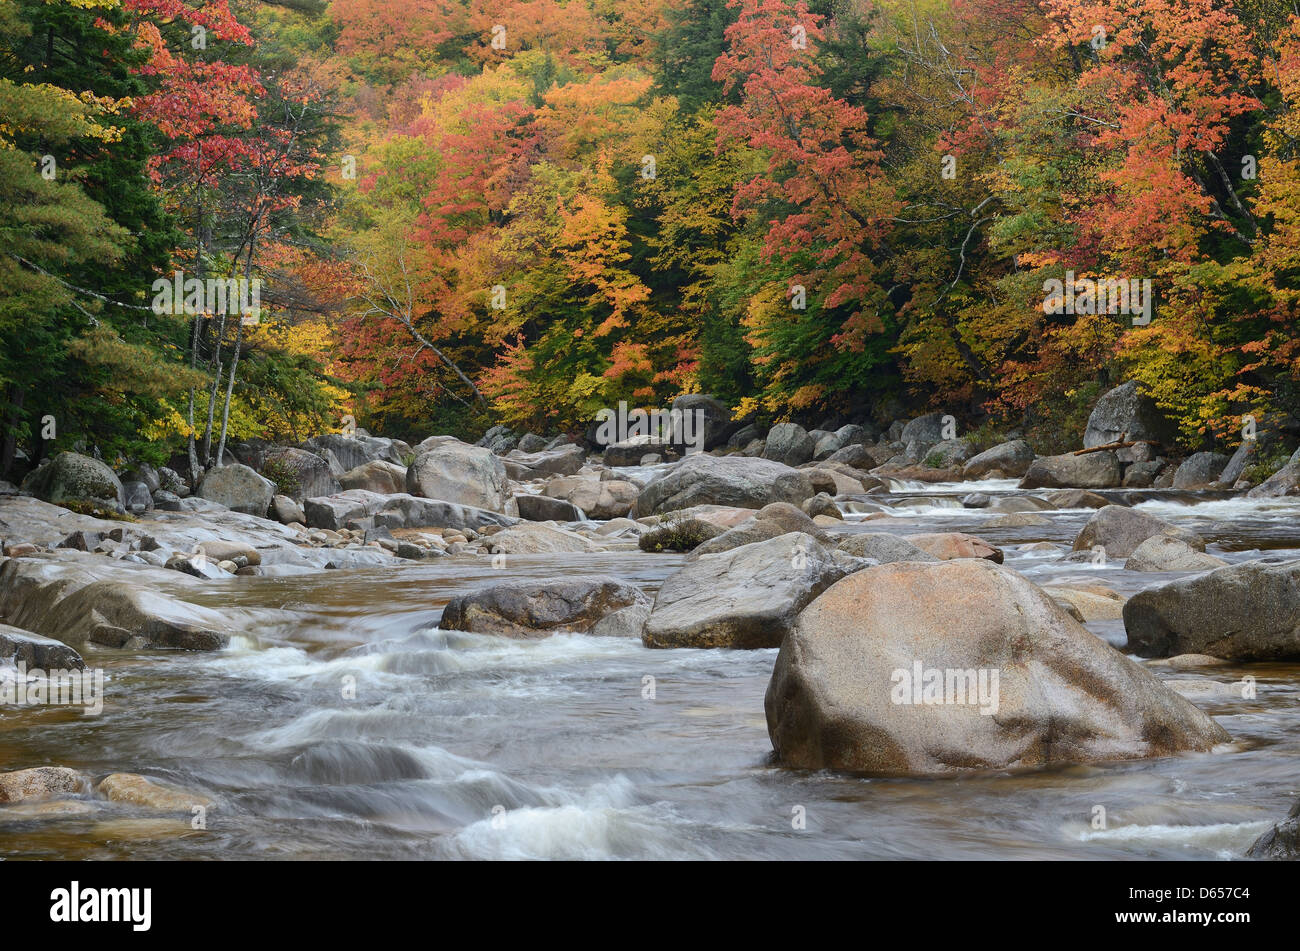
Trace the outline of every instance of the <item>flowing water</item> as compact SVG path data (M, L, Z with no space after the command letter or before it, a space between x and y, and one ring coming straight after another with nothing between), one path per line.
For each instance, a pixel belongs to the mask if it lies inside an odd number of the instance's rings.
M203 602L257 620L249 635L217 654L91 651L86 662L107 669L107 705L98 718L67 708L7 708L0 712L0 764L73 766L93 774L137 771L214 798L200 831L188 817L160 820L126 804L96 802L96 810L54 817L0 809L0 858L603 858L636 859L702 858L1233 858L1288 811L1300 791L1300 665L1260 664L1182 672L1151 666L1163 678L1199 682L1191 699L1221 722L1234 741L1216 752L1136 762L922 779L887 779L787 770L773 763L762 701L777 651L647 650L637 640L568 634L524 642L437 629L441 608L453 594L496 579L608 572L653 592L682 558L628 550L592 555L512 556L502 572L485 557L277 578L237 578L204 586ZM991 513L961 508L958 500L972 491L1014 495L1014 482L898 486L878 503L904 502L888 518L846 523L870 531L970 531L1006 548L1006 563L1038 582L1101 582L1127 595L1180 575L1134 573L1109 565L1060 562L1058 553L1017 551L1020 545L1047 540L1066 550L1091 511L1051 512L1052 525L982 530ZM1263 502L1144 492L1141 509L1201 532L1211 552L1232 560L1300 556L1300 500ZM1123 647L1122 621L1089 624L1097 635ZM1243 699L1244 676L1255 678L1255 699ZM1093 829L1097 806L1106 809L1105 829Z

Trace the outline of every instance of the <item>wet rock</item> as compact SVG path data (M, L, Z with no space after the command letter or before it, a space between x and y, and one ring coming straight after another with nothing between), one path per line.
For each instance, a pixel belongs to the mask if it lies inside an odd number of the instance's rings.
M908 536L906 541L941 560L964 558L976 558L985 559L1001 564L1005 555L1000 549L975 536L958 532L926 533Z
M962 499L962 506L968 508L987 508L992 505L992 500L989 495L982 493L973 493L966 496Z
M596 636L631 637L640 638L651 609L650 603L647 599L644 603L637 603L613 612L603 617L592 626L589 633Z
M1210 667L1222 666L1226 663L1223 659L1204 654L1181 654L1168 658L1167 662L1168 666L1175 670L1192 670Z
M633 605L648 605L648 599L636 587L609 576L594 575L538 580L519 580L500 583L452 599L445 608L439 626L445 630L458 630L520 638L543 637L559 631L587 632L607 615Z
M226 572L215 562L203 556L174 555L165 562L165 567L170 570L177 571L192 577L211 580L222 579L226 576Z
M89 790L89 784L82 774L70 768L45 766L26 769L0 774L0 803L12 803L45 800L63 796L76 796Z
M985 477L994 470L1000 471L1004 477L1020 478L1026 474L1035 457L1034 452L1024 440L1013 440L993 447L969 459L963 467L963 476L967 479L977 479Z
M1128 558L1124 567L1129 570L1150 572L1165 571L1200 571L1209 570L1227 565L1225 560L1194 549L1183 540L1166 535L1157 535L1143 541Z
M692 455L657 477L641 491L636 504L637 513L644 515L662 513L702 504L711 504L758 509L776 500L798 504L815 494L810 479L804 472L770 460L732 456Z
M1067 489L1048 494L1045 499L1052 507L1059 510L1088 508L1099 509L1116 503L1097 493L1080 489Z
M1137 381L1130 381L1109 391L1100 398L1089 417L1084 437L1084 448L1090 448L1119 441L1123 437L1130 441L1149 440L1167 448L1174 444L1177 433L1176 426L1168 419L1151 398L1140 392ZM1120 461L1137 461L1138 457L1131 448L1118 451Z
M641 638L647 647L744 648L767 648L779 646L801 608L849 571L817 539L808 534L795 532L695 559L663 581Z
M61 452L46 464L36 469L23 480L22 489L40 500L55 504L74 502L98 502L118 511L124 511L125 496L122 484L110 468L98 460L72 452Z
M1123 610L1130 650L1144 657L1166 657L1179 654L1200 653L1231 660L1250 661L1300 657L1300 560L1274 564L1257 561L1230 565L1143 591L1131 598Z
M1291 809L1286 819L1261 835L1246 852L1248 858L1293 861L1300 860L1300 799Z
M9 560L0 566L0 615L16 627L51 637L75 647L88 641L95 630L104 625L131 632L150 647L195 650L218 650L229 644L229 630L220 611L181 601L159 589L185 583L184 577L167 571L80 555L76 561L62 561L49 556L38 559Z
M1207 750L1229 738L1227 733L1196 707L1073 620L1050 597L1019 574L982 559L959 559L935 564L902 563L863 569L831 587L803 611L781 649L764 702L770 737L780 761L792 767L890 774L915 774L1107 761L1168 755L1184 750Z
M1097 545L1103 547L1108 558L1129 558L1141 543L1156 535L1167 535L1180 539L1198 551L1204 551L1204 540L1194 533L1154 516L1129 508L1113 505L1108 505L1096 511L1077 536L1072 546L1075 551L1093 551Z
M191 791L163 785L139 775L127 773L114 773L104 778L96 787L96 793L111 801L127 803L159 811L192 813L194 806L208 808L213 805L213 799Z
M1050 519L1032 512L1020 512L996 517L985 522L981 525L981 529L999 529L1048 526L1052 524Z
M381 494L397 494L406 492L406 467L384 460L372 460L349 470L339 477L338 482L341 490L360 489ZM332 493L313 493L314 497Z
M434 436L417 446L415 459L407 471L406 488L410 495L502 512L509 497L505 466L501 459L489 450Z
M1121 467L1114 451L1101 451L1082 455L1068 454L1038 458L1032 462L1020 484L1020 488L1085 488L1092 489L1118 487L1121 481Z
M212 469L205 476L196 494L202 499L219 504L233 511L264 517L275 494L274 484L243 464L233 464Z
M23 663L29 670L36 669L47 671L56 670L82 670L86 665L78 652L62 642L5 624L0 624L0 661L8 661L14 664Z
M519 517L533 521L585 521L585 515L579 507L566 500L537 495L522 494L514 496Z

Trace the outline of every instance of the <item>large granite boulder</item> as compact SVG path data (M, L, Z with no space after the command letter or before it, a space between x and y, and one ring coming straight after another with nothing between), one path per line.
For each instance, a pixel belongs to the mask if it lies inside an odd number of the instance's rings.
M1184 750L1206 751L1230 737L1206 714L1075 621L1053 599L1018 573L981 559L958 559L935 564L899 563L860 570L829 588L800 614L779 653L765 700L769 734L780 761L788 766L888 774L921 774L970 769L1001 769L1165 756Z
M343 488L340 481L334 477L327 461L320 456L302 449L284 448L268 452L263 463L263 474L274 482L280 493L300 502L307 498L333 494Z
M1141 392L1137 381L1129 381L1109 391L1099 399L1088 419L1084 437L1084 447L1088 448L1117 442L1123 437L1130 441L1151 441L1164 448L1173 447L1177 436L1176 426L1156 405L1152 399ZM1118 450L1119 461L1138 461L1137 447Z
M995 470L1000 471L1004 477L1013 478L1024 477L1035 458L1034 452L1024 440L1013 440L993 447L969 459L963 467L963 476L968 479L978 479Z
M767 459L732 456L718 457L700 454L690 456L657 477L642 490L637 501L637 513L642 516L667 512L702 504L714 504L758 509L772 502L783 501L798 504L816 494L810 479L804 472Z
M1101 451L1082 455L1068 454L1036 458L1029 466L1020 484L1020 488L1077 488L1088 489L1111 488L1120 486L1122 473L1118 457L1114 451Z
M401 465L383 460L372 460L347 471L337 479L341 488L333 491L357 489L383 494L406 493L406 467ZM334 493L314 493L315 497Z
M1300 656L1300 560L1281 563L1251 562L1229 565L1140 592L1127 601L1123 614L1130 650L1143 657L1164 657L1182 654L1204 654L1228 660L1243 661L1294 659Z
M417 446L415 459L406 472L406 491L411 495L502 512L508 499L506 468L501 458L486 448L473 446L445 437L433 437Z
M803 427L793 423L781 423L772 427L767 435L762 458L795 467L812 460L816 445L815 441Z
M109 467L96 459L71 452L62 452L27 476L22 483L23 490L44 501L60 505L70 502L96 502L119 511L124 509L125 495L122 483Z
M276 492L274 484L247 466L240 464L232 464L211 469L206 474L196 493L198 497L224 506L233 511L264 518Z
M1198 452L1186 459L1176 470L1173 481L1173 489L1198 489L1214 487L1219 481L1230 459L1223 454L1212 452Z
M1108 558L1129 558L1145 540L1158 535L1165 535L1180 539L1198 551L1204 551L1205 541L1198 535L1155 516L1125 506L1107 505L1097 510L1076 537L1072 547L1076 551L1091 551L1102 545Z
M566 501L580 509L591 519L604 520L628 516L640 493L639 487L633 482L615 479L599 481L573 476L553 479L544 486L543 493L547 497Z

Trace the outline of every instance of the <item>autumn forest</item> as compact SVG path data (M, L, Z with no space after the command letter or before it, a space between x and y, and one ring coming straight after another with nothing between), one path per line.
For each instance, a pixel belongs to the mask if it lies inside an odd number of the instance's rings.
M879 407L953 412L970 427L1023 428L1041 453L1072 449L1100 392L1135 378L1178 423L1187 448L1233 448L1245 413L1264 421L1300 413L1300 6L1283 0L290 0L0 0L0 421L4 470L66 448L161 463L190 445L201 459L240 439L298 441L348 421L413 443L434 432L475 439L494 423L549 433L582 431L602 406L667 406L678 393L706 392L762 422L868 416ZM156 304L171 282L252 282L261 303L254 316ZM1123 286L1123 300L1087 288Z

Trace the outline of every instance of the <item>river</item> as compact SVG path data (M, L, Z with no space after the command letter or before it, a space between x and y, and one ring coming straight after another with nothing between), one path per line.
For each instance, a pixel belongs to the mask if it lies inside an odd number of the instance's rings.
M1232 665L1188 672L1150 665L1161 678L1198 682L1182 688L1233 735L1232 745L1210 753L1134 762L920 779L890 779L794 771L773 764L762 701L777 651L648 650L635 640L572 635L517 641L436 629L442 606L457 591L506 577L609 573L653 591L682 559L630 549L590 555L511 556L505 570L493 570L489 558L451 557L421 564L211 582L203 588L204 603L238 613L274 609L267 621L220 653L92 651L86 661L107 671L107 701L98 718L67 708L6 708L0 715L0 761L69 766L97 774L126 769L203 792L216 800L199 830L188 821L155 819L126 804L100 802L95 812L53 817L0 809L0 858L375 859L890 859L1220 859L1237 857L1292 806L1300 786L1300 665ZM890 518L846 523L871 532L969 531L1005 548L1006 564L1038 582L1097 581L1127 595L1181 575L1127 572L1120 563L1059 562L1059 554L1018 551L1018 546L1048 540L1066 551L1091 511L1048 512L1052 525L984 530L991 513L959 507L967 493L1017 494L1009 481L954 485L900 485L876 502L905 502ZM1140 508L1203 534L1209 551L1229 560L1300 555L1300 500L1248 500L1148 491ZM1123 647L1122 621L1088 624L1097 635ZM1242 695L1246 676L1254 677L1254 699Z

